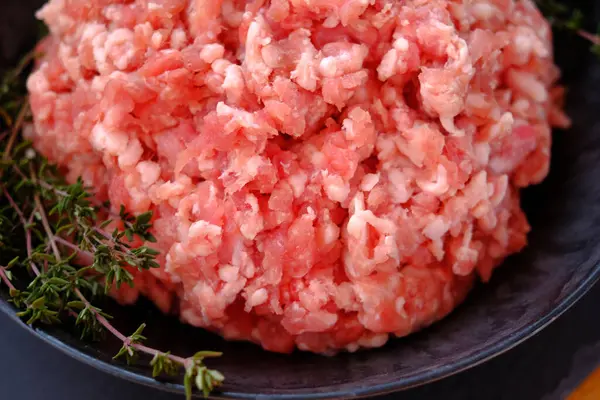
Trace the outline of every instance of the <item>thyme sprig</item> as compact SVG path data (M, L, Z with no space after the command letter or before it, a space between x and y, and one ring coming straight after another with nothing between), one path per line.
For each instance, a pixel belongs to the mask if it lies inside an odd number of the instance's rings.
M151 232L153 214L149 212L133 216L121 207L118 214L111 212L110 205L98 203L82 180L69 184L65 182L58 169L37 153L21 133L30 116L23 75L35 57L32 52L15 69L4 74L0 82L0 222L0 282L7 287L12 301L19 310L18 315L29 325L62 323L71 320L80 331L83 339L98 340L108 333L122 342L122 346L115 359L124 358L129 363L135 362L140 354L151 356L150 366L154 377L182 375L187 399L191 398L194 386L206 396L225 379L220 372L207 368L204 359L221 356L219 352L200 352L185 358L144 345L144 323L128 337L111 324L112 317L91 302L98 297L124 285L134 286L133 270L143 271L159 267L156 257L160 254L149 245L156 241Z
M572 7L566 2L562 2L558 0L536 0L536 3L542 13L548 20L554 28L560 31L570 32L586 40L591 43L591 51L600 57L600 25L595 34L590 32L584 28L585 19L584 14L580 9Z
M150 363L153 377L182 375L187 399L191 398L194 387L206 396L225 379L221 373L206 367L204 359L218 357L222 353L206 351L185 358L144 345L146 324L142 324L129 337L122 333L110 321L113 317L91 303L95 298L123 285L134 286L133 269L141 271L158 267L156 260L158 252L147 244L154 242L151 211L134 217L121 207L118 214L112 213L108 204L99 204L81 179L70 185L64 181L59 170L38 154L20 132L30 116L24 76L36 56L32 51L14 69L5 73L0 81L0 225L0 283L7 287L12 301L19 310L18 314L28 325L61 323L71 319L80 330L82 338L98 340L108 332L123 344L114 359L124 358L129 363L136 362L140 353L152 357ZM555 0L537 0L538 6L556 29L570 31L591 42L593 51L600 56L600 36L583 29L583 13ZM145 244L134 246L135 240Z

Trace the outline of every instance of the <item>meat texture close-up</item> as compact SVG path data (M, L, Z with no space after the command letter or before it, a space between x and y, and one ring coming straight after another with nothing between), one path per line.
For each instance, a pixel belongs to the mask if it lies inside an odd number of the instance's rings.
M570 120L561 112L563 90L555 85L560 73L553 61L550 27L531 0L253 0L52 0L37 13L51 31L38 48L44 53L28 82L34 123L26 132L38 151L63 168L70 182L81 176L100 201L110 200L116 214L121 204L132 214L153 211L154 248L160 251L160 268L141 272L134 270L135 288L124 286L112 294L122 303L134 303L141 294L150 298L165 312L177 312L184 322L217 332L230 340L252 340L270 351L287 352L297 349L323 353L382 346L392 336L404 336L444 317L462 301L476 279L489 280L494 268L526 245L529 226L518 199L521 188L541 182L548 173L552 126L566 127Z

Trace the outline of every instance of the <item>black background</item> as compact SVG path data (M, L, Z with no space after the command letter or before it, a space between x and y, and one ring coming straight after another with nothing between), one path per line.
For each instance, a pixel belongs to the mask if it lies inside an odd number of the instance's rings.
M384 397L379 400L399 399L404 400L491 400L510 399L545 400L564 399L600 362L600 316L598 312L600 301L600 285L596 285L579 303L538 335L514 349L478 367L427 386ZM0 315L0 399L39 400L80 400L130 400L134 399L155 400L182 400L182 396L164 393L122 380L99 371L72 359L44 343L4 315Z

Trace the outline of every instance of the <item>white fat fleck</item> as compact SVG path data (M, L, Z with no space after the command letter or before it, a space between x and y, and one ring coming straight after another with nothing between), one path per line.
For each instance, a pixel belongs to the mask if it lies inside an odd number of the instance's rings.
M265 303L268 299L268 293L266 289L264 288L260 288L250 295L246 303L246 305L250 307L250 308L258 306Z
M471 8L471 14L476 18L480 20L488 20L495 16L502 17L503 14L495 7L489 4L485 3L476 3Z
M124 151L128 144L129 139L127 134L123 132L113 131L107 130L100 122L93 127L91 137L92 146L99 151L105 151L110 154L115 156Z
M215 249L221 242L222 228L203 220L194 222L190 227L188 234L189 247L196 256L206 256L213 253Z
M375 348L383 346L387 341L388 339L388 335L386 334L374 334L371 336L364 336L358 340L359 345L369 348Z
M400 204L407 202L410 198L412 194L412 190L410 190L408 186L410 182L403 172L398 169L393 169L388 172L388 178L390 182L388 189L391 195L394 202Z
M378 79L383 82L390 78L396 73L396 69L398 61L398 51L395 49L390 49L383 57L380 64L377 69L378 75Z
M405 52L409 49L409 44L408 40L403 37L398 37L394 42L393 47L397 49L398 50Z
M141 161L136 167L136 168L140 175L142 183L142 187L146 188L153 184L160 178L161 170L160 166L156 163L151 161Z
M184 47L187 41L187 36L186 31L180 28L175 28L177 29L174 29L171 35L171 46L175 49L180 49Z
M359 350L360 346L356 343L352 343L346 346L346 350L351 353L353 353Z
M363 178L360 185L360 189L363 191L367 192L372 190L378 183L380 178L379 179L379 174L366 174Z
M332 223L326 225L323 229L323 239L324 243L328 245L332 243L338 239L340 230L338 226Z
M339 23L340 22L338 17L335 15L330 15L325 19L323 23L323 27L328 28L335 28Z
M323 184L325 192L330 200L340 202L342 202L346 200L350 192L350 187L348 183L344 182L342 178L338 176L334 175L329 175L325 172L323 172Z
M130 140L125 151L119 154L118 159L119 168L124 169L133 166L137 163L143 154L143 149L138 139Z
M405 309L405 307L406 301L404 297L398 297L395 302L395 308L397 313L404 318L408 318L408 315Z
M163 42L163 36L161 32L156 31L156 32L153 33L151 39L152 46L156 49L160 48Z
M440 122L444 129L448 132L453 136L457 137L461 137L465 135L465 134L464 130L457 128L455 124L454 117L440 117Z
M489 161L491 150L491 146L487 143L483 142L481 143L477 143L473 145L473 147L475 158L480 165L487 165Z
M239 267L234 266L230 265L225 265L220 268L218 273L221 280L225 282L233 282L237 280L239 276Z
M436 177L434 181L424 181L418 180L417 183L423 191L428 192L437 196L440 196L447 192L449 188L449 185L447 179L447 171L442 164L438 165Z
M258 174L258 170L259 168L263 163L263 161L261 157L257 155L255 155L250 158L247 162L244 167L244 169L249 176L254 177Z
M424 235L433 240L437 240L441 238L447 232L451 225L445 221L442 216L436 216L423 230Z
M319 65L319 70L321 74L322 75L326 77L334 77L337 75L336 58L329 56L331 57L326 57L322 59Z
M303 172L299 172L287 178L292 189L293 193L296 198L300 197L304 191L308 180L308 176Z

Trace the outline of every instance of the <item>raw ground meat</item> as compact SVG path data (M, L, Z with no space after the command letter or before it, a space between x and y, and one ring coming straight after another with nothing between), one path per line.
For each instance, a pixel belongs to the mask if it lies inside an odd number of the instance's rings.
M131 213L154 212L155 247L162 252L159 269L135 274L135 289L125 288L113 295L124 303L135 302L139 295L149 296L165 312L177 310L184 322L215 331L229 339L254 341L270 351L289 352L295 348L322 353L381 346L392 336L404 336L445 316L460 303L477 277L485 281L506 256L524 248L529 226L519 204L519 189L540 182L548 172L552 126L566 126L569 122L560 109L562 90L554 85L560 73L553 63L550 28L531 0L51 0L37 15L48 24L51 34L40 46L46 53L28 82L35 125L29 134L38 150L65 169L69 181L81 175L101 200L110 200L116 211L122 203Z

